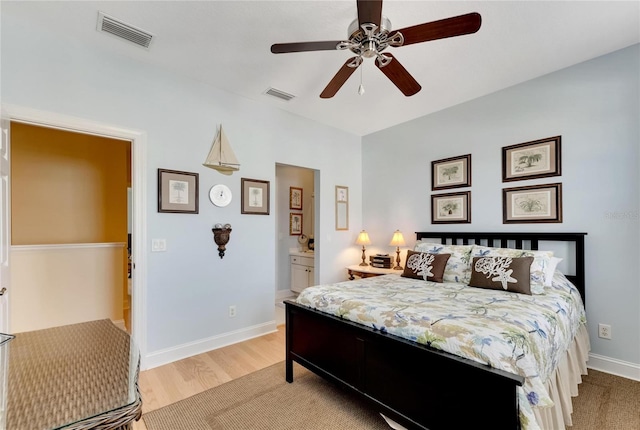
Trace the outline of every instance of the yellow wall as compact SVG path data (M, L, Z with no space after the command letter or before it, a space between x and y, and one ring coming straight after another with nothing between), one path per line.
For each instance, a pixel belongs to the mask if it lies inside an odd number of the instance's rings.
M99 137L12 122L11 129L12 245L71 243L127 242L127 187L130 182L129 158L130 142Z

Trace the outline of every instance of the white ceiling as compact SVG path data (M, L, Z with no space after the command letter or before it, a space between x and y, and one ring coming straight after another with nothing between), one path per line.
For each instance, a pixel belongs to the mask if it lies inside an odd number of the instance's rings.
M407 98L367 59L361 68L365 94L359 96L360 70L355 72L333 99L320 99L319 94L352 53L348 51L322 51L274 55L269 52L272 43L347 39L347 26L356 16L356 0L326 1L78 1L14 2L2 0L1 13L87 43L94 49L114 52L155 65L243 96L358 135L364 135L482 96L519 83L640 42L640 1L412 1L384 0L383 12L391 21L393 28L400 28L473 12L482 14L482 28L475 34L389 49L422 86L422 91ZM98 10L156 35L149 51L96 30ZM296 96L292 101L285 102L263 94L270 86Z

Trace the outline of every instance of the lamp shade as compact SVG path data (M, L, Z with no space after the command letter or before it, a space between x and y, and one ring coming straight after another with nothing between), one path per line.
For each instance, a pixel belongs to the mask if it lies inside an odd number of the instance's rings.
M363 230L359 233L359 234L356 241L356 244L361 245L370 245L371 243L367 232Z
M405 242L402 233L398 230L396 230L393 235L392 239L389 245L394 246L405 246Z

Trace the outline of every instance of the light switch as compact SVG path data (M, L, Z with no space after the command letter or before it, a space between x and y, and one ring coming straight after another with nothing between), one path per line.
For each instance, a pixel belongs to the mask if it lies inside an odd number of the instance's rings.
M154 252L165 252L166 250L166 239L152 239L152 247L151 251Z

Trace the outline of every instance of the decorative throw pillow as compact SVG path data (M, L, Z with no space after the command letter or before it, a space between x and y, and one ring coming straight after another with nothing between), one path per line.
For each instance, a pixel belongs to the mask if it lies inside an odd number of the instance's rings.
M532 294L543 294L546 283L546 278L545 271L553 256L553 251L537 251L517 249L507 248L497 248L478 245L473 245L471 257L492 256L499 256L516 258L519 257L534 257L530 270L530 285Z
M451 256L447 262L443 277L443 282L450 282L461 283L468 285L471 273L470 262L472 245L452 245L429 242L418 241L415 245L414 250L420 252L427 252L433 254L450 254Z
M530 270L534 257L528 257L483 256L485 257L474 257L471 266L472 270L470 286L475 287L500 290L514 292L531 295L530 284Z
M445 270L446 264L450 257L450 254L435 254L420 252L415 252L408 249L404 270L401 276L411 278L422 279L439 283L443 283L443 275Z

